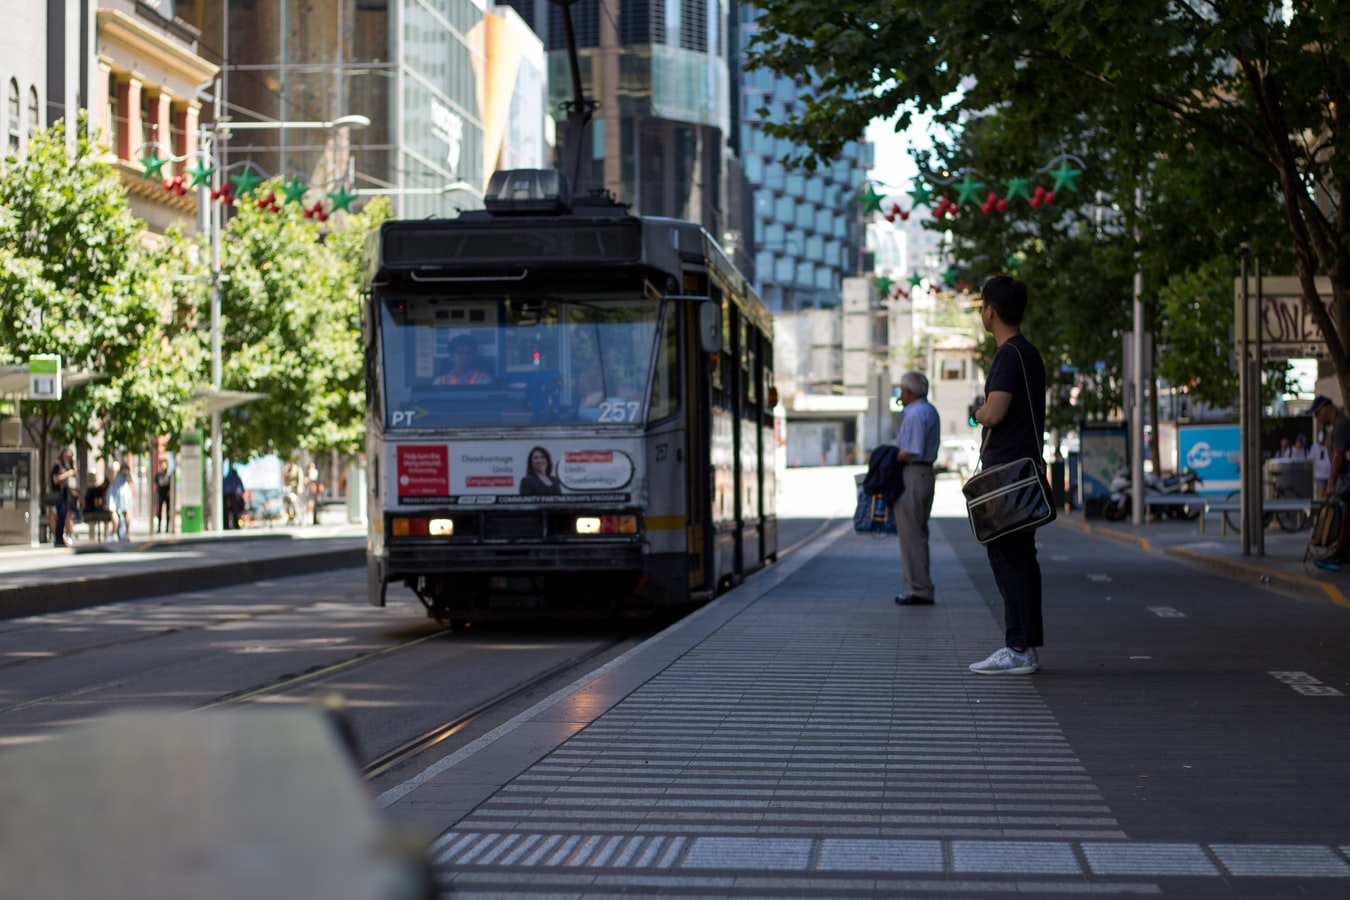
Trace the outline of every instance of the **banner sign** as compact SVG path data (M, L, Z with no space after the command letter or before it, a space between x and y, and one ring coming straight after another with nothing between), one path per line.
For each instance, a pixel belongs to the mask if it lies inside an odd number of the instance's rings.
M1300 280L1295 277L1263 277L1260 282L1260 309L1257 309L1258 281L1250 275L1247 280L1248 305L1247 316L1249 342L1256 342L1259 330L1263 359L1325 358L1327 354L1326 342L1314 319L1309 304L1305 301ZM1235 284L1234 345L1240 344L1242 336L1243 279L1237 278ZM1329 278L1317 277L1314 283L1322 303L1334 323L1336 319Z

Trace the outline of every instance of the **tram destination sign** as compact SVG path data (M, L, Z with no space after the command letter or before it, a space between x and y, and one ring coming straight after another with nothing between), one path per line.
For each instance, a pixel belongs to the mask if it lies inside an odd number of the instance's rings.
M549 261L570 263L627 262L639 260L642 255L641 229L635 221L606 222L590 220L577 224L561 221L541 229L537 223L501 220L493 222L463 223L457 222L393 223L396 227L386 226L381 244L382 266L397 269L449 267L457 268L477 264L536 264Z
M1247 318L1249 340L1256 342L1259 324L1262 357L1269 360L1306 358L1323 359L1327 354L1326 342L1304 297L1300 280L1294 276L1266 277L1261 280L1259 310L1257 302L1258 287L1256 279L1249 275L1247 282L1248 305ZM1243 305L1243 279L1237 278L1235 282L1234 342L1239 352L1242 335ZM1329 315L1336 321L1329 278L1318 277L1315 281L1317 291Z

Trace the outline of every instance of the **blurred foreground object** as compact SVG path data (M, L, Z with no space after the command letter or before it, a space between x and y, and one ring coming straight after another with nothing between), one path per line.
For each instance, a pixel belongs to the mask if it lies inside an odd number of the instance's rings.
M120 714L63 733L47 741L0 753L0 863L5 897L153 900L157 898L370 898L374 900L423 900L435 895L420 842L400 838L379 819L347 749L323 712L300 708L215 711L208 713L139 712Z

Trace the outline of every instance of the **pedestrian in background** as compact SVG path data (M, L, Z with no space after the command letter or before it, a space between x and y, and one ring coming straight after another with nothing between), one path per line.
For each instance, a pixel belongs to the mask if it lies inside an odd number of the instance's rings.
M1346 479L1347 465L1347 453L1350 449L1350 420L1326 395L1318 395L1314 400L1310 410L1316 423L1326 429L1330 445L1330 465L1326 484L1322 496L1330 502L1341 502L1341 527L1336 544L1327 556L1314 562L1317 567L1330 571L1341 571L1347 555L1347 547L1350 543L1350 503L1344 500L1348 492L1341 489L1341 481Z
M63 448L52 468L49 480L49 488L54 494L55 520L52 524L53 546L58 547L66 546L66 530L71 507L72 487L77 477L74 464L74 454L70 448Z
M319 479L317 464L311 461L308 466L306 472L307 489L308 493L307 504L311 514L313 524L318 526L323 492L323 486Z
M110 464L111 479L106 496L107 509L113 515L116 538L120 542L129 542L130 526L133 510L133 485L129 465L124 461L113 460Z
M986 468L1028 457L1042 461L1046 381L1044 364L1036 347L1021 333L1020 327L1028 301L1027 284L1005 275L991 276L981 288L981 317L983 326L999 345L985 381L985 402L974 415L983 428L981 465ZM1040 669L1037 648L1043 644L1041 572L1036 552L1034 528L1025 528L985 544L995 580L1004 601L1005 646L969 668L978 674L1025 675Z
M1312 446L1310 456L1313 463L1313 497L1318 498L1324 497L1330 476L1331 465L1330 456L1326 445L1327 435L1323 430L1317 428L1318 435Z
M238 530L240 526L240 520L245 510L245 488L236 466L232 465L222 482L224 515L224 530Z
M172 531L171 520L171 508L170 503L172 480L167 458L161 458L154 481L156 495L155 506L155 529L157 533Z
M908 371L900 379L903 410L895 441L897 447L896 458L904 464L902 472L903 490L892 507L898 535L906 592L893 598L897 605L930 605L934 603L934 587L930 575L929 522L935 489L935 473L933 467L940 447L940 417L927 398L929 380L920 372Z

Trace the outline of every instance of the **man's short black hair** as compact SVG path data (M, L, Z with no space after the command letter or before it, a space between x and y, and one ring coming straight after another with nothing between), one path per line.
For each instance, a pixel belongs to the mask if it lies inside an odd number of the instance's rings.
M1020 325L1027 305L1027 286L1024 282L1005 275L994 275L987 279L981 289L981 300L992 307L1004 323L1011 325Z

